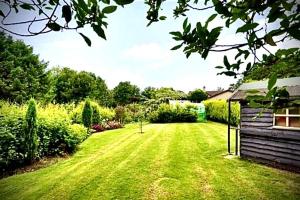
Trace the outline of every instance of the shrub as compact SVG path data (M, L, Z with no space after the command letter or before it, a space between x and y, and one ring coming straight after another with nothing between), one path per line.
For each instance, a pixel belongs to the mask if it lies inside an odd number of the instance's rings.
M115 119L122 124L124 124L125 120L127 116L127 113L125 107L121 106L117 106L114 111L115 111Z
M92 129L96 132L101 132L105 130L105 129L104 125L100 124L94 124L93 126L92 124Z
M77 145L81 142L88 136L86 128L84 126L77 124L71 124L71 120L66 109L61 105L49 104L45 106L38 106L36 130L38 143L36 156L41 157L45 156L60 155L67 153L71 153L75 150ZM8 169L12 170L24 164L28 150L26 147L25 138L25 132L26 122L25 117L27 105L18 106L14 104L10 104L6 102L0 101L0 171L4 171Z
M99 124L103 122L101 121L113 120L115 116L115 111L112 109L99 106L96 102L90 101L91 106L93 110L92 123L93 124ZM72 118L73 123L83 123L82 120L82 113L84 105L84 102L81 102L74 110L70 112L71 120Z
M30 162L32 162L35 157L36 156L38 143L37 138L37 113L36 104L34 99L30 99L28 105L28 107L25 118L25 143L27 155L27 160Z
M39 152L40 156L62 155L66 153L72 153L75 149L75 144L79 144L83 139L87 137L87 130L84 126L77 124L71 124L71 120L68 114L68 112L63 105L48 104L48 105L44 107L39 109L38 116L38 125L39 147ZM73 135L72 131L77 131Z
M186 107L178 105L174 106L167 104L161 104L158 109L157 111L152 112L149 114L149 118L150 122L155 123L161 123L180 122L196 122L197 120L197 111L195 110L191 107Z
M122 128L123 126L120 122L114 121L109 121L105 124L107 124L107 128L108 130Z
M114 121L109 121L105 122L101 124L94 124L92 127L92 129L96 132L102 132L102 131L115 129L122 128L123 126L120 122Z
M88 128L91 128L92 122L93 113L93 109L92 108L89 100L86 100L83 108L82 115L82 121L84 126Z
M18 106L15 104L10 104L4 101L0 101L0 167L1 171L2 171L8 168L14 168L20 165L24 162L26 154L26 149L24 143L24 127L25 125L24 116L28 106Z
M207 118L211 120L226 123L228 123L228 102L227 102L224 100L206 100L208 101L204 101L206 112ZM230 124L233 125L237 126L239 124L240 114L240 108L239 103L231 103L231 115Z

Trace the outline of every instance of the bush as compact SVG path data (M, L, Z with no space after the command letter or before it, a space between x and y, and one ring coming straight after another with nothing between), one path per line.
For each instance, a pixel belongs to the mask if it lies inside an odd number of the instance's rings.
M161 104L158 109L157 111L152 112L149 114L149 118L150 122L155 123L161 123L180 122L196 122L197 120L197 111L191 107L186 107L178 105L174 106L167 104Z
M206 100L208 101L204 101L206 111L206 115L209 120L217 121L219 122L228 123L228 102L227 102L224 100ZM239 124L240 114L240 108L239 103L235 102L233 103L231 103L231 115L230 124L236 126Z
M25 132L25 143L27 155L26 156L27 161L32 162L33 160L36 156L38 143L37 138L37 111L36 104L34 99L30 99L29 102L28 107L25 118L25 128L24 126Z
M62 155L66 153L72 153L75 149L74 144L79 144L83 139L87 137L87 130L84 126L77 124L71 124L71 120L66 109L61 105L48 104L48 105L44 107L39 109L38 116L38 134L40 142L39 148L39 152L41 156ZM72 130L77 132L72 134Z
M71 124L71 120L66 109L61 105L49 104L45 106L38 106L36 130L38 143L36 156L41 157L45 156L60 155L73 152L78 144L84 140L87 136L87 130L82 125L76 124ZM26 125L25 117L27 106L19 106L0 101L0 171L4 171L8 169L12 170L24 164L28 152L25 141L25 123Z
M102 131L115 129L122 128L123 126L120 122L114 121L107 121L109 122L105 122L101 124L96 124L92 126L92 129L96 132L102 132Z
M82 117L83 125L89 129L90 127L91 129L92 121L93 114L93 110L92 108L89 100L86 100L84 105L82 113Z
M104 121L109 121L114 119L115 117L115 111L112 109L99 106L98 104L92 101L90 101L91 106L93 110L92 123L93 124L99 124L103 122ZM83 123L82 120L82 114L84 103L85 102L81 102L74 110L70 112L71 118L74 124L75 123L79 123L77 124Z

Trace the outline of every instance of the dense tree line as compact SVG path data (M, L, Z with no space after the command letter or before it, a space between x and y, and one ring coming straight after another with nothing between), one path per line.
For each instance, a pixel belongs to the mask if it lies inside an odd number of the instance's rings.
M111 106L124 105L143 101L149 99L167 99L184 100L188 99L195 102L200 102L207 98L207 94L200 89L198 89L187 94L182 91L173 89L172 87L164 87L158 88L150 87L146 87L142 92L138 86L131 84L129 81L121 82L113 89L109 90L105 82L101 77L97 76L93 73L84 71L76 71L66 67L57 67L47 70L47 63L39 60L38 56L34 54L32 48L21 41L16 41L2 32L0 34L1 39L0 44L0 73L0 98L14 102L22 103L33 97L38 100L43 102L66 103L73 102L77 103L88 97L93 100L104 106Z

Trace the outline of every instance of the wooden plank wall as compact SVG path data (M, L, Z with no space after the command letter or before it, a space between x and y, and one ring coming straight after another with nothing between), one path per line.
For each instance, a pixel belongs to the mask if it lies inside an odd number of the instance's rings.
M273 114L272 110L265 110L260 117L254 118L262 109L258 109L252 108L242 105L241 108L241 120L240 143L240 156L246 158L250 158L262 162L269 164L280 164L289 166L294 167L300 167L300 130L293 130L277 129L273 128Z

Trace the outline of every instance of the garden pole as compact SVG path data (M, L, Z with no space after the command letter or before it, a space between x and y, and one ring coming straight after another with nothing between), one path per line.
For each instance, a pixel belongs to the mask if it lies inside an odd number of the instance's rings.
M237 157L238 153L238 134L239 128L236 129L235 143L235 154Z
M228 154L231 154L230 149L230 121L231 107L231 102L229 98L228 100Z

